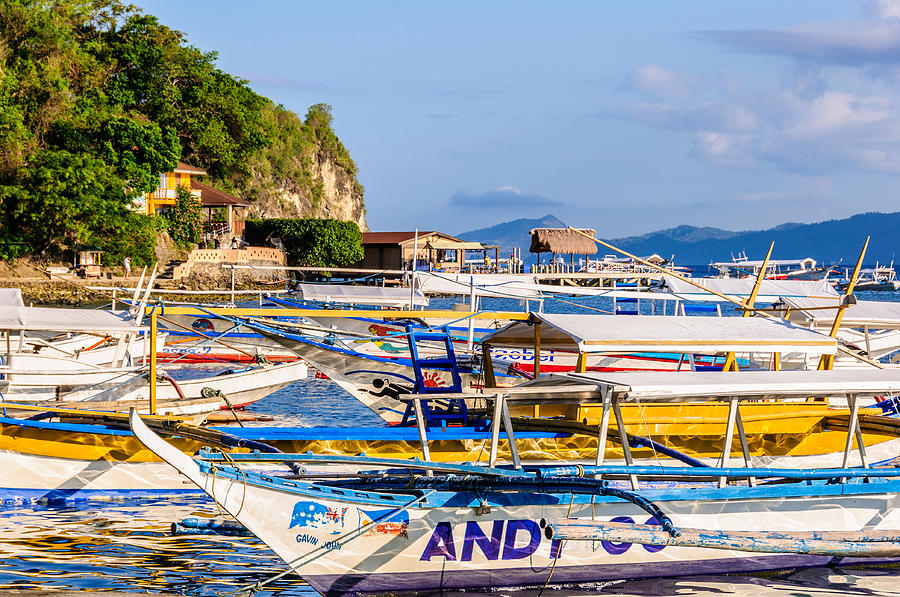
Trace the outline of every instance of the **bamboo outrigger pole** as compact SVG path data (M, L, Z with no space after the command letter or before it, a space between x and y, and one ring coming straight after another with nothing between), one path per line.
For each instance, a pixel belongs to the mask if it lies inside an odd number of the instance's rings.
M762 281L764 280L770 258L774 248L774 240L770 246L761 266L757 273L755 282L750 294L743 303L745 308L741 317L747 317L751 316ZM734 351L727 353L726 361L723 367L723 371L738 370L736 356Z
M867 249L870 238L868 235L855 265L852 275L843 295L829 334L832 338L836 338L845 309L849 306L852 294L856 284ZM832 370L834 362L834 355L827 355L823 354L820 358L818 370Z

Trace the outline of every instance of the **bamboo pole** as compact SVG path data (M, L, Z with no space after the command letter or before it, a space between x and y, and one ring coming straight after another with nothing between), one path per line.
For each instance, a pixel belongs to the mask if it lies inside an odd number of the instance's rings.
M763 280L765 279L765 275L772 252L774 248L774 242L772 242L769 248L761 266L757 273L756 279L750 294L744 302L744 309L742 317L750 317L756 301L757 296ZM723 371L738 371L735 351L732 351L727 354L725 365L723 367Z
M149 370L149 391L150 415L156 415L157 405L157 309L152 307L150 315L150 344L149 355L150 359Z
M832 338L836 338L845 309L849 306L849 301L856 284L870 239L868 235L854 267L852 275L843 296L839 306L829 334ZM834 362L834 355L821 355L818 368L820 370L832 370Z

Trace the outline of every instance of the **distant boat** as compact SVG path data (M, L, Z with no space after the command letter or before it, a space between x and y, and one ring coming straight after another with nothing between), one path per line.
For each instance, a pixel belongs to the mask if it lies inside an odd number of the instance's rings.
M833 266L817 266L817 262L810 257L799 259L769 260L766 266L765 279L778 280L818 280L825 279L831 272ZM750 260L745 253L740 253L736 256L732 256L732 261L710 263L709 267L717 272L718 277L727 278L756 277L763 265L764 260Z
M896 280L896 273L891 262L890 266L880 266L876 263L875 268L861 270L859 278L855 285L854 290L861 291L897 291L900 287L900 281ZM849 280L845 280L838 283L839 288L844 289L849 285Z

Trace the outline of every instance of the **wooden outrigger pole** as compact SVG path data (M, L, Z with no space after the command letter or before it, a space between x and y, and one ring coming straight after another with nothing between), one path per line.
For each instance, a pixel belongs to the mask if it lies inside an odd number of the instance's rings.
M857 281L870 238L868 235L856 263L850 280L843 295L829 334L831 337L836 338L845 309L851 304L851 297ZM832 370L834 362L834 355L827 355L823 354L820 358L818 370Z
M769 261L774 248L774 240L770 246L763 262L758 272L754 285L750 294L747 299L743 301L744 309L742 317L749 317L755 304L762 281L765 277ZM723 367L723 371L738 370L735 352L732 351L727 354L726 361Z

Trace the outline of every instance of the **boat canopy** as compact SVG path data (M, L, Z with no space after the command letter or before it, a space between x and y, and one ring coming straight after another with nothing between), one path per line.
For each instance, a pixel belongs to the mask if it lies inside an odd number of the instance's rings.
M424 248L428 249L443 250L483 250L488 247L479 242L458 241L454 241L446 239L435 239L427 242Z
M297 285L297 292L302 300L329 303L356 304L398 307L409 306L411 298L409 289L400 288L389 288L385 287L327 284L304 284ZM429 300L420 290L416 290L412 298L414 306L425 306L429 305Z
M546 290L536 283L533 276L528 275L464 274L425 272L419 272L415 275L417 288L425 293L449 294L454 295L469 295L474 284L476 296L485 296L507 298L540 298Z
M139 326L134 323L132 315L127 312L119 312L84 309L26 307L0 308L0 330L9 331L39 331L117 333L135 333L148 330L148 326Z
M837 297L839 293L825 280L812 281L796 280L762 280L756 302L773 302L786 297ZM756 282L755 278L692 278L693 281L709 289L738 300L749 297ZM706 301L721 302L721 298L673 276L663 276L663 284L664 292L674 295L686 301Z
M21 290L17 288L0 288L0 306L7 307L24 307L24 303L21 294Z
M539 284L534 276L529 274L509 274L505 275L491 274L462 274L438 272L416 272L416 287L426 293L470 296L472 284L477 296L519 299L538 299L553 295L560 295L651 299L676 300L676 297L663 296L645 291L624 290L612 288L582 287L574 286L555 286L547 284Z
M866 327L882 329L900 329L900 303L879 301L858 301L846 307L841 322L841 327ZM833 299L798 297L785 297L782 302L788 307L797 311L790 314L790 319L799 324L821 328L830 328L835 318L840 299Z
M710 354L726 352L759 353L799 352L813 355L836 354L836 341L831 337L778 320L760 318L716 317L589 315L536 313L531 312L529 320L514 322L482 339L482 343L500 347L532 348L535 343L534 323L541 323L540 349L590 353L664 352Z
M733 397L760 399L781 397L816 398L853 395L860 397L887 396L900 393L900 369L842 369L822 371L809 370L799 371L689 372L596 372L551 374L520 385L505 399L534 401L535 395L530 390L537 392L551 388L576 387L582 391L594 386L596 393L595 400L600 403L603 393L620 401L676 402L694 400L729 400ZM552 392L548 392L544 400L550 402L554 400ZM590 400L586 393L583 402ZM566 394L557 394L562 400Z

